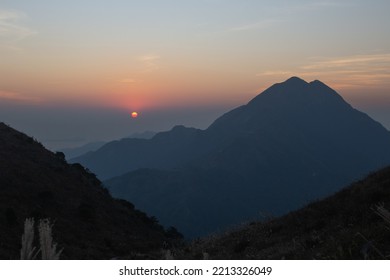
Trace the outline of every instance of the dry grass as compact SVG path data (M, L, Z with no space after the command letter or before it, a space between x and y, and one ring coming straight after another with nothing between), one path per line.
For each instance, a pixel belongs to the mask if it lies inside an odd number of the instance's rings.
M57 252L57 244L53 242L52 233L52 226L54 225L50 224L50 223L48 219L47 219L40 220L39 225L40 244L41 248L42 259L45 260L58 260L60 255L62 251L62 248L61 250Z
M36 259L40 252L42 260L58 260L63 250L57 251L57 244L53 242L52 231L52 225L48 219L40 219L38 227L40 246L40 248L37 252L36 247L33 247L34 235L34 218L26 218L24 225L24 233L22 237L21 260L31 260Z
M376 205L374 209L373 209L375 213L379 216L389 225L390 225L390 211L385 208L384 205L385 204L380 204ZM390 231L390 227L386 227L389 229Z
M22 260L31 260L36 259L37 255L40 251L36 251L36 247L33 247L34 233L34 219L32 218L28 218L25 220L24 227L24 232L22 236L21 261Z

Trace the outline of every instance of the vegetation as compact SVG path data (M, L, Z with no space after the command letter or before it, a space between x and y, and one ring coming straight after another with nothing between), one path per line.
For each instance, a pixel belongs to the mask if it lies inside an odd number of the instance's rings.
M299 210L277 218L271 218L258 222L253 222L225 233L184 243L182 236L175 228L164 230L155 217L150 217L134 208L133 204L124 200L113 199L95 176L79 164L68 165L61 154L56 155L46 150L38 143L31 138L0 123L0 259L35 259L39 257L46 259L91 259L284 259L386 259L390 258L390 167L383 169L323 200L314 202ZM39 249L34 245L35 235L34 220L39 220L38 230L39 236ZM48 219L57 223L54 229ZM55 235L57 244L52 240Z
M68 165L61 153L55 154L45 149L32 138L1 123L0 124L0 259L32 259L37 258L54 259L60 257L64 259L131 259L135 258L148 259L163 258L162 248L164 244L172 243L172 232L167 234L163 227L159 225L155 218L151 218L144 213L134 208L132 204L124 201L113 199L95 176L79 164ZM38 222L38 230L35 229L35 236L39 235L40 245L36 246L34 242L34 221ZM53 228L46 218L56 222ZM55 245L52 236L55 236Z
M57 244L53 243L52 230L52 226L48 219L40 219L38 228L39 234L40 248L37 252L36 247L33 247L34 235L34 218L26 218L24 225L24 233L22 237L21 260L35 260L40 252L42 260L58 260L63 249L57 252Z
M24 233L22 237L21 260L31 260L36 259L38 252L36 251L36 247L33 247L34 235L34 219L32 218L28 218L25 220L24 227Z

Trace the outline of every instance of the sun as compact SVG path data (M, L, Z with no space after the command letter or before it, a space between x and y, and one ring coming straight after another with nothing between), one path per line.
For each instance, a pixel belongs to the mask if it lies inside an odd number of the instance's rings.
M131 115L132 118L137 118L138 117L138 113L136 112L132 112Z

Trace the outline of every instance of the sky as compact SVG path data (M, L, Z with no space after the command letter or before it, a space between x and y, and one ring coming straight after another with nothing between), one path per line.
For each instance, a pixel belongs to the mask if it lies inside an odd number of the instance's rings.
M390 23L390 0L337 0L290 1L274 0L163 0L67 0L0 0L0 120L34 137L53 150L99 140L108 141L128 136L136 132L169 130L175 123L204 129L221 114L248 101L274 83L283 81L292 76L299 76L307 81L320 80L333 88L354 107L367 113L390 130L390 38L388 30ZM138 111L138 119L130 118L131 111Z

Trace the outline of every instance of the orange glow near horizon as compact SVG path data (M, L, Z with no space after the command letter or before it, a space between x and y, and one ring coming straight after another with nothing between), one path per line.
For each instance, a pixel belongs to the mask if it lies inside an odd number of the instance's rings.
M19 103L46 106L53 104L76 104L81 106L96 107L118 108L131 112L181 108L219 106L238 106L244 104L270 86L275 83L282 82L294 74L290 73L283 75L277 75L262 77L250 76L246 78L241 78L240 82L232 81L228 76L223 84L224 76L215 77L216 83L209 82L201 85L183 82L183 78L178 78L178 84L172 79L165 84L157 79L151 79L147 85L142 84L125 87L121 85L105 83L96 83L89 89L75 85L60 89L49 86L45 88L29 90L25 87L18 86L17 90L11 92L0 90L0 99L9 100ZM297 76L309 82L315 79L320 80L335 90L350 101L358 103L383 104L389 98L384 86L388 84L383 81L374 82L374 76L359 81L352 77L332 77L330 73L317 73L320 75L306 73ZM218 87L217 81L221 83Z
M31 58L28 68L25 64L25 53L11 55L5 58L0 69L8 69L0 72L0 99L12 99L16 102L30 103L46 103L59 102L91 106L115 107L125 109L131 112L167 108L183 108L196 106L231 105L239 105L247 103L250 99L275 83L282 82L292 76L298 76L309 82L318 79L343 94L347 93L351 99L365 92L370 102L382 103L388 96L378 92L385 92L390 86L390 75L386 70L390 65L390 54L349 55L342 57L314 58L300 58L301 64L287 63L283 65L276 65L274 71L267 71L268 66L255 63L244 55L240 59L230 57L218 58L214 66L206 61L202 64L203 59L197 54L187 58L180 54L175 57L167 53L168 58L164 59L163 55L145 55L129 59L129 63L123 63L115 52L110 55L111 61L106 58L99 60L97 54L85 57L85 65L79 69L74 67L81 58L77 55L68 54L73 64L63 58L57 58L58 65L51 65L52 61L56 61L54 56L36 61ZM291 58L286 57L284 61L295 61ZM36 65L40 65L37 71L33 70Z
M145 1L124 1L109 3L98 1L38 1L39 3L9 1L0 8L0 99L29 105L74 104L78 106L88 106L113 107L123 109L127 112L178 108L241 105L275 83L282 82L292 76L298 76L309 82L318 79L354 100L356 95L362 101L364 93L369 102L382 105L384 99L390 100L387 93L390 86L390 53L387 24L389 20L387 3L372 5L363 1L353 8L364 14L370 9L370 24L362 24L361 18L350 12L350 5L315 5L300 1L269 1L268 5L256 0L244 6L239 0L229 4L211 0L207 5L202 1L181 1L180 5L158 1L152 1L156 7L155 11L177 9L177 13L151 12L149 3ZM274 11L269 15L259 15L258 10ZM70 19L64 11L74 11ZM319 24L311 25L314 15ZM108 19L102 21L102 10ZM305 32L295 32L305 27ZM350 30L344 30L345 26L351 26Z

